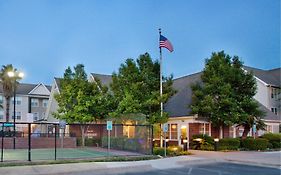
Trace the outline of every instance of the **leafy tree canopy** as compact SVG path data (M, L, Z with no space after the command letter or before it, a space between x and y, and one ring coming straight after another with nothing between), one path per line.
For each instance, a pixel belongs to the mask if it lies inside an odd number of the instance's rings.
M243 68L243 64L237 56L231 57L222 51L217 53L213 53L210 59L206 59L204 71L201 77L203 83L198 83L192 86L193 91L191 108L193 113L202 116L207 117L214 125L221 126L225 125L229 126L235 124L242 125L245 127L252 127L254 121L257 121L259 129L263 127L263 122L259 119L263 116L263 112L259 110L257 101L255 101L253 97L256 93L257 88L256 86L256 82L251 72L246 72Z
M162 118L160 116L160 101L165 102L174 94L174 90L172 88L172 76L164 77L163 92L162 100L160 97L160 65L158 61L153 61L148 53L139 56L139 58L135 61L132 59L127 59L124 64L121 64L118 72L113 74L111 88L114 94L115 99L118 105L117 110L110 114L116 117L121 116L125 114L133 114L131 113L140 114L144 114L148 122L153 123L164 123L167 119L167 115L165 112Z
M60 93L55 95L59 107L56 113L54 113L55 117L61 119L65 120L69 123L86 123L94 121L98 119L102 119L106 116L113 110L111 103L111 96L108 92L108 88L102 86L99 80L95 82L88 82L86 73L84 69L84 65L79 64L74 67L74 71L69 67L65 70L64 77L60 81Z

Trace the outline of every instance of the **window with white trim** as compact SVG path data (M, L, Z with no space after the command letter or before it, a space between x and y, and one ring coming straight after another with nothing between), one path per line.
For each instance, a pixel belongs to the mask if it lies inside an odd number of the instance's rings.
M32 98L31 101L31 107L39 107L39 100L36 98Z
M21 105L22 99L21 97L16 97L16 105ZM14 104L14 98L12 96L11 103Z
M42 103L43 107L45 107L46 108L48 104L48 99L43 99L43 105Z
M0 95L0 104L3 105L3 96Z
M0 120L3 120L4 118L4 113L3 109L0 109Z
M277 115L278 113L278 111L276 107L273 107L272 109L271 107L271 111Z
M16 120L21 120L21 112L17 111L16 114ZM13 120L14 118L14 112L12 118Z
M168 124L170 125L169 129L170 129L171 137L170 139L177 139L178 137L178 128L177 124ZM171 130L170 128L171 127Z
M34 112L33 115L33 120L36 121L39 119L39 113L38 112Z

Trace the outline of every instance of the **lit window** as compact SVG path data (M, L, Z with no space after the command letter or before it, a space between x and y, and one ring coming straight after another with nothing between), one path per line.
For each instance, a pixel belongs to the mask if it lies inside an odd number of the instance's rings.
M31 107L38 107L39 105L39 100L35 98L32 98L31 101Z
M134 138L135 136L135 126L123 126L123 130L124 136L127 136L129 138Z
M169 139L177 139L178 137L178 129L177 124L171 124L171 138Z
M199 132L200 134L204 134L204 124L199 124Z

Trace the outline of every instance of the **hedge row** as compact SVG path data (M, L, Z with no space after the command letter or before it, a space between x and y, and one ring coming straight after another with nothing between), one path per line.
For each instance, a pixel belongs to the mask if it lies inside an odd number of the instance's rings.
M274 134L270 133L264 135L260 138L255 139L251 137L245 138L247 139L233 138L228 138L220 139L218 145L218 149L221 150L237 150L241 148L243 148L247 150L265 150L268 148L280 149L281 147L281 134ZM194 149L206 150L210 151L214 150L214 144L216 143L209 141L211 140L209 136L208 137L204 135L195 135L191 143L191 148ZM199 141L193 140L197 138L203 139Z
M250 150L266 150L268 145L268 141L267 139L259 138L256 139L252 138L247 138L243 140L242 139L241 146L244 148Z
M280 132L279 134L273 133L275 134L271 133L266 133L268 134L264 134L264 135L260 137L266 139L267 139L269 143L268 142L268 146L267 144L268 148L278 149L279 148L280 150L281 146L281 136Z
M166 155L169 156L176 156L185 155L189 155L190 153L186 151L183 151L182 147L176 146L171 146L172 147L168 147L166 150ZM156 147L154 148L153 149L153 154L156 155L164 156L165 154L165 150L164 148Z

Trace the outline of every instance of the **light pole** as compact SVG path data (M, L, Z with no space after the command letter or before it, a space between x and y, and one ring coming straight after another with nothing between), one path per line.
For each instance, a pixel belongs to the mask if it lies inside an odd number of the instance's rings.
M13 71L9 71L11 72L8 72L8 76L13 79L13 93L14 105L13 103L14 107L14 111L13 126L14 133L13 136L14 134L13 141L13 149L15 149L15 145L16 131L15 123L16 113L16 80L18 79L22 79L24 75L22 72Z

